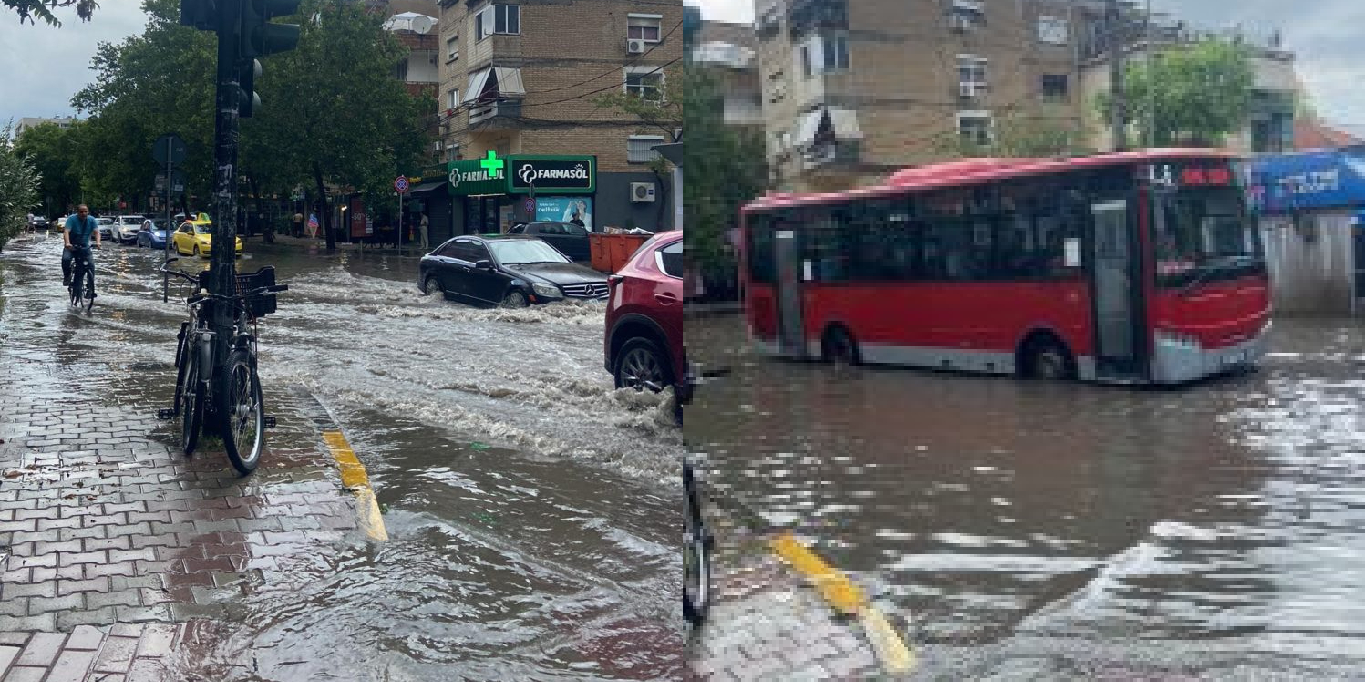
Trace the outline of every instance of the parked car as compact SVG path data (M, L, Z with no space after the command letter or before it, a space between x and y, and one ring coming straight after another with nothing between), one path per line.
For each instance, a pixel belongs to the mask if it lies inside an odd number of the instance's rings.
M60 232L64 231L67 220L69 216L65 214L53 218L49 223L49 225L52 231Z
M210 256L212 245L212 225L206 213L201 213L193 220L187 220L183 222L172 236L172 248L180 255L192 255L206 258ZM240 236L235 238L235 256L240 257L243 252L243 242Z
M101 240L107 241L116 239L117 226L113 218L100 217L102 218L96 218L96 230L99 232Z
M419 267L418 286L423 293L437 293L465 303L514 307L555 302L567 299L602 300L608 295L607 275L573 263L562 253L537 237L509 235L470 235L453 238L422 258Z
M166 246L167 231L162 221L154 219L147 219L142 222L136 237L138 247L164 250Z
M591 255L589 232L585 227L565 222L533 222L513 226L509 232L513 234L524 234L538 237L550 244L576 262L590 261Z
M613 376L616 387L650 388L656 390L674 385L676 398L675 417L681 422L681 407L691 400L693 379L687 365L683 339L683 235L680 230L658 233L641 246L623 268L609 278L611 289L605 319L604 366Z
M47 218L39 215L34 215L30 227L35 232L40 230L47 231L49 227L49 222Z
M121 243L136 243L142 224L148 218L145 215L129 215L120 215L115 218L116 230L116 239Z

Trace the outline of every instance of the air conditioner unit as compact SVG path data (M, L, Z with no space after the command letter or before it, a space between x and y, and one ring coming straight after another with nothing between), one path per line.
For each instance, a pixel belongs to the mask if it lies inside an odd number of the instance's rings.
M649 182L631 182L631 200L635 203L649 203L655 201L656 191L654 184Z
M630 54L643 54L646 50L646 43L642 40L632 39L627 41L627 52Z
M959 83L959 97L966 98L973 98L977 96L978 92L976 85L969 83Z
M435 140L434 143L434 150L439 152L443 149L443 144L441 140Z

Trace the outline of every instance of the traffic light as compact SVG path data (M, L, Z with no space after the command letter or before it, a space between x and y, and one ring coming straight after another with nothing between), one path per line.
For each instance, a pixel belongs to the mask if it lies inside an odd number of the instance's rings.
M181 11L179 25L188 26L200 30L213 31L217 29L219 20L218 9L215 0L180 0Z
M254 58L240 64L239 72L240 118L247 118L252 117L254 108L260 106L261 101L255 90L255 80L262 74L262 67L260 61Z
M301 0L237 0L242 3L240 56L245 60L294 49L297 45L301 28L297 25L271 23L270 19L275 17L295 15Z

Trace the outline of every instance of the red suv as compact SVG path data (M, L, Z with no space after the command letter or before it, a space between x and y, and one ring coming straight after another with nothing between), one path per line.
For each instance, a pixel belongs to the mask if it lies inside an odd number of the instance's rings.
M683 238L681 230L658 234L642 245L626 265L610 278L609 301L606 312L604 346L605 368L614 375L616 387L632 387L659 390L671 385L675 387L675 418L681 423L681 407L690 399L692 383L686 364L683 337Z

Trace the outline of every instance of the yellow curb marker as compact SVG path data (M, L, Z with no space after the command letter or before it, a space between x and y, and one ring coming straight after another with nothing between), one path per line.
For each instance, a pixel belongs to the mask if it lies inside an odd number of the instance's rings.
M915 665L914 655L883 614L869 603L865 594L844 575L833 568L803 545L791 533L783 533L771 541L773 551L814 584L815 588L834 609L846 615L859 617L886 672L897 674L909 672Z
M370 486L364 466L359 461L349 443L340 431L324 431L322 435L324 442L339 465L343 487L353 492L357 499L359 524L369 538L379 541L386 541L388 537L380 510L374 493Z

